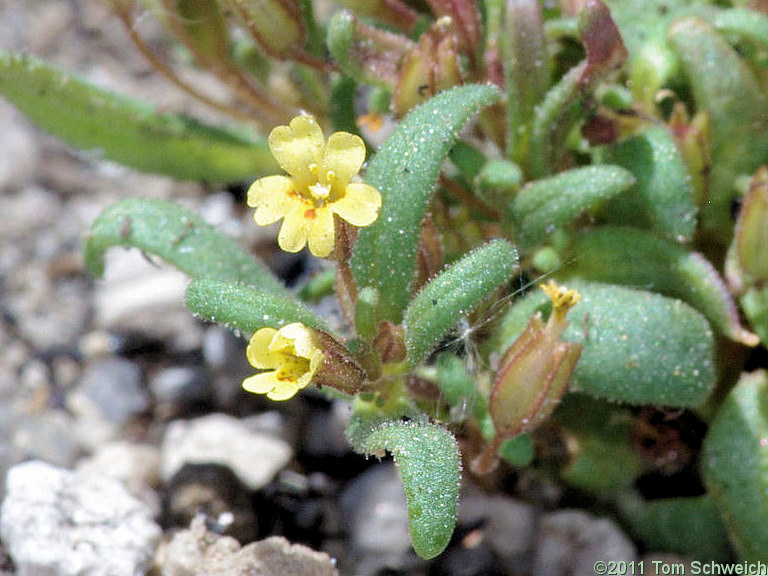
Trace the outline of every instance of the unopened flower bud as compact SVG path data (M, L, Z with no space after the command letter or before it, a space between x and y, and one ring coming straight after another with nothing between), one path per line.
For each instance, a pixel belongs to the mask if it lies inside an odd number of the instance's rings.
M532 430L549 417L565 392L576 364L582 352L581 344L560 341L560 337L568 324L566 317L568 310L580 300L580 294L551 282L541 287L552 300L553 309L546 325L538 312L531 318L523 332L504 354L494 381L489 400L489 409L494 425L496 436L490 441L485 450L473 464L473 469L479 473L488 473L495 467L498 449L504 440Z

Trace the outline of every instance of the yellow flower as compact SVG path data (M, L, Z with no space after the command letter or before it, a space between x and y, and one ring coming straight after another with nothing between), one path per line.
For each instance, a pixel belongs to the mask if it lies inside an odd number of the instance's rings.
M322 351L315 343L312 332L303 324L294 323L277 330L270 328L262 328L253 335L246 351L247 358L251 365L258 369L269 370L247 378L243 382L243 388L250 392L267 395L271 400L287 400L309 384L322 364L324 356Z
M269 145L272 153L280 165L290 176L276 175L258 179L248 190L247 201L249 206L256 208L254 219L258 225L267 225L284 219L278 238L279 247L288 252L298 252L308 243L311 254L321 257L329 256L335 246L334 213L354 226L368 226L376 220L381 203L381 196L375 188L361 182L352 182L353 177L360 171L365 159L365 145L360 137L346 132L335 132L326 142L321 128L311 116L300 116L293 119L288 126L277 126L269 135Z

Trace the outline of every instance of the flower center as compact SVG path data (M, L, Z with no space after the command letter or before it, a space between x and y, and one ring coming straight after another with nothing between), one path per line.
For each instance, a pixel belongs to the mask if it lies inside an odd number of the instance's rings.
M336 179L336 173L332 170L327 170L324 175L320 173L319 166L316 164L312 164L308 167L310 172L315 178L316 183L307 187L314 201L319 201L316 203L320 204L327 200L330 195L333 184Z

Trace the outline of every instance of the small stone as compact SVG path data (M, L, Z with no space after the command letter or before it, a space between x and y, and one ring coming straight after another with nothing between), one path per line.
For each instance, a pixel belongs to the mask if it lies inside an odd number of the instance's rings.
M186 464L170 480L164 490L162 506L164 526L185 527L199 514L204 514L210 526L215 525L217 533L233 537L242 543L252 542L257 537L257 519L251 503L250 492L229 468L218 464Z
M74 429L75 424L69 414L62 410L49 410L38 415L30 416L20 413L12 437L14 446L28 458L39 459L57 466L68 467L72 465L79 454L79 447Z
M157 404L162 407L164 412L172 413L194 405L206 404L210 402L213 394L210 380L200 366L175 366L163 369L150 378L148 387Z
M161 341L168 340L178 350L193 350L202 344L203 330L184 306L184 293L189 280L187 276L178 270L165 266L159 267L151 262L137 250L112 250L105 254L105 278L96 284L94 297L96 315L94 321L97 328L127 332L135 331Z
M131 418L147 410L150 406L149 394L142 385L142 374L140 368L134 362L115 356L95 360L84 369L81 379L80 387L81 391L98 409L106 419L118 425L124 424Z
M505 496L485 494L476 489L468 489L462 494L459 503L459 524L465 526L479 526L478 530L491 549L502 559L505 565L521 567L520 572L531 572L526 567L531 548L533 547L536 521L536 512L532 506Z
M392 463L388 462L373 467L360 474L349 484L340 497L339 504L350 533L350 539L352 547L351 556L356 563L354 573L364 575L375 574L385 569L400 569L407 563L411 548L411 542L408 529L406 500L399 474Z
M81 472L70 472L36 460L14 466L8 474L6 495L0 513L0 535L21 576L141 576L149 569L161 534L160 528L152 521L151 511L138 500L132 497L119 482L102 476Z
M81 460L78 464L78 470L86 473L103 475L119 481L128 489L130 493L150 506L152 510L159 510L159 499L153 488L160 483L159 474L160 456L159 449L149 444L132 443L123 441L115 441L100 446L92 456Z
M521 573L513 570L505 570L505 566L493 552L483 544L469 547L462 546L449 548L440 556L436 560L430 572L430 576L503 576Z
M199 516L193 520L190 529L176 533L170 543L157 554L162 576L201 576L205 575L240 576L339 576L333 560L326 554L314 551L302 545L293 545L281 537L273 537L241 547L234 538L218 535L207 530L203 518Z
M275 474L287 464L292 457L292 450L286 442L272 436L251 430L241 421L225 414L213 414L193 420L177 420L170 423L166 430L161 449L161 476L168 481L184 464L216 463L229 467L249 489L256 491L271 481Z
M0 193L4 193L10 190L20 188L34 181L40 158L39 148L28 125L21 114L8 104L0 101L0 124L2 128L0 132L0 150L4 150L0 157Z
M340 401L333 401L330 410L315 410L310 413L305 439L304 450L308 455L316 457L343 457L350 452L349 444L346 438L345 431L350 414L349 403Z
M612 520L605 518L598 518L579 510L564 510L547 514L542 518L535 551L533 573L542 576L564 576L574 574L587 574L594 573L594 565L596 561L613 562L631 562L636 560L636 549L631 541Z

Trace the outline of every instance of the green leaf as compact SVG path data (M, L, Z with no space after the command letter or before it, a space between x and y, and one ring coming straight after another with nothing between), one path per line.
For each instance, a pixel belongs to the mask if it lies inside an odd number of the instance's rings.
M308 327L328 331L327 324L305 306L296 300L240 284L234 284L208 279L197 279L188 286L185 297L185 303L192 312L209 321L225 325L233 329L250 335L263 327L279 328L290 323L299 322Z
M768 378L764 370L744 375L729 394L711 425L705 439L702 456L702 463L705 483L720 512L731 539L742 559L750 561L768 561L768 441Z
M547 236L555 227L562 226L599 203L619 194L634 184L636 178L623 167L603 165L572 169L554 176L529 183L516 195L510 206L510 214L519 232L519 240L526 246L534 246Z
M634 186L605 205L604 213L612 222L647 227L677 240L690 240L695 230L697 209L694 203L694 195L687 169L670 132L662 126L652 126L641 133L612 147L607 156L608 161L619 165L629 170L638 179Z
M92 225L85 246L85 262L90 272L99 278L104 272L104 253L111 247L118 246L138 248L144 252L158 257L177 268L192 278L209 278L232 283L247 283L266 291L290 297L291 293L281 283L265 266L246 253L234 242L205 221L197 214L171 202L146 199L126 199L115 204L103 211Z
M496 240L467 254L429 282L415 297L406 310L403 323L405 330L407 357L408 363L413 366L424 360L440 341L463 317L467 315L484 299L509 280L518 263L517 252L513 246L504 240Z
M553 416L564 429L569 440L569 456L561 471L562 479L570 485L598 495L614 493L630 488L645 470L644 464L635 447L633 413L628 409L580 394L566 395Z
M0 51L0 93L41 128L80 149L98 153L105 158L142 171L159 173L180 179L227 182L247 179L276 170L277 166L269 151L266 140L244 131L236 131L205 125L186 116L158 112L149 104L128 98L94 86L71 74L60 71L45 63L28 55L16 55Z
M570 324L562 336L563 340L581 344L584 350L572 376L570 390L583 392L598 398L635 404L649 404L674 407L696 407L706 400L715 383L714 336L707 320L687 304L649 292L612 285L583 282L572 280L566 286L581 292L582 300L568 313ZM516 304L504 317L496 335L497 349L502 354L522 331L528 320L538 310L547 310L550 306L549 298L537 291Z
M424 559L430 559L441 553L449 542L456 523L461 464L457 441L444 427L424 422L410 422L398 421L381 423L364 439L362 447L365 452L371 454L380 454L385 451L391 452L400 470L407 500L409 528L415 552Z
M726 562L732 558L727 541L727 534L714 501L709 495L695 497L667 498L645 502L636 497L622 497L619 502L622 516L649 549L666 551L685 555L696 560L710 562Z
M628 69L632 82L631 89L637 101L648 109L653 109L657 93L679 69L679 59L667 43L665 35L670 22L680 16L681 12L687 13L691 0L646 0L638 1L616 0L606 0L606 4L610 7L611 13L621 32L622 38L628 49Z
M530 127L530 123L535 107L546 93L550 81L551 69L543 23L541 3L536 0L525 0L513 2L507 2L504 11L502 30L499 39L504 69L504 79L508 93L507 112L508 116L507 147L508 157L519 162L524 159Z
M741 298L741 306L749 322L759 337L764 346L768 343L768 284L761 287L750 288Z
M647 231L631 228L607 226L585 231L577 237L572 247L572 264L566 273L593 281L638 286L680 299L699 310L719 330L733 340L752 346L757 345L757 337L742 327L734 301L724 282L711 264L700 254L686 249Z
M424 217L443 162L457 138L459 130L478 110L497 101L500 95L496 88L486 85L466 85L443 92L417 107L401 122L370 163L366 175L366 181L380 191L383 203L378 219L374 224L361 230L351 260L353 273L360 287L372 286L379 291L379 318L398 323L410 297L415 273L418 245L421 233L421 222Z
M669 42L680 58L689 81L697 109L708 111L712 120L712 167L708 202L702 209L702 224L705 230L716 231L725 239L733 227L730 211L731 202L736 195L734 180L741 173L751 173L768 158L768 98L748 65L730 45L704 20L696 18L678 20L670 28L668 35Z

